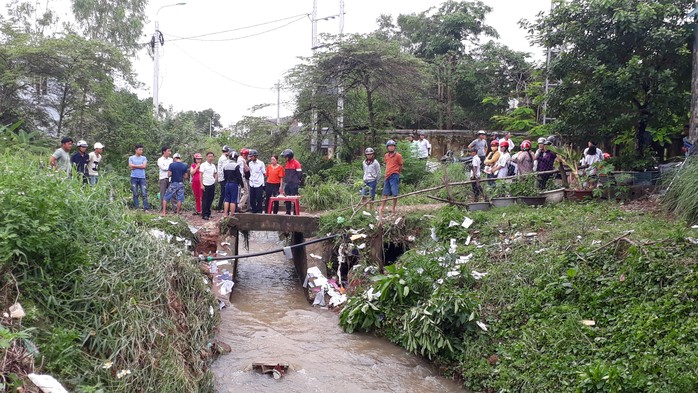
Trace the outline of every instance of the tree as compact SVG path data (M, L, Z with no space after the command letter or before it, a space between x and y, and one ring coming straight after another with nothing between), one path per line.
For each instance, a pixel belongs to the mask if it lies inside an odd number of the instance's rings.
M659 0L653 1L631 0L573 0L561 3L548 15L540 14L535 22L523 24L530 29L537 44L562 49L549 70L551 80L561 80L560 86L555 88L550 97L550 109L557 119L555 126L562 134L583 138L606 136L613 137L629 130L634 130L635 151L642 155L651 139L648 130L673 125L680 129L682 120L688 111L690 98L688 91L690 86L692 22L686 16L695 3L687 0Z

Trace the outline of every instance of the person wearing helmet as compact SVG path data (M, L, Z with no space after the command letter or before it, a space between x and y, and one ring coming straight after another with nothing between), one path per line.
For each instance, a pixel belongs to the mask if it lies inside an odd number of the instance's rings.
M249 149L243 148L240 152L240 156L238 159L238 164L240 165L240 169L243 176L243 182L241 185L241 189L238 206L237 207L238 211L243 212L247 212L249 209L249 204L250 190L249 186L250 170L248 163L249 153Z
M430 142L426 139L426 135L423 132L419 134L419 140L417 141L418 151L418 159L422 160L426 160L429 156L431 153L431 146Z
M496 176L494 175L492 170L495 165L499 159L500 155L499 148L499 143L497 139L493 139L490 144L490 151L487 155L484 162L484 171L487 175L487 178L495 178ZM494 186L496 184L492 181L487 182L490 186Z
M531 152L531 143L529 140L525 140L520 144L521 151L517 153L514 158L513 156L511 161L517 165L517 174L523 175L529 173L533 172L533 168L535 159L534 155Z
M294 158L294 152L290 149L285 149L282 154L286 161L285 164L285 174L283 180L283 186L284 194L288 196L297 196L302 177L302 168L300 162ZM286 214L290 215L292 210L292 206L291 202L285 202Z
M375 152L373 148L369 147L365 149L365 159L362 164L363 168L363 178L364 186L361 191L362 200L361 201L364 205L370 197L370 210L373 211L373 202L375 199L377 181L381 174L380 163L375 158Z
M225 194L225 179L223 175L223 168L229 159L229 155L231 148L227 145L222 146L222 153L217 162L217 173L219 174L218 178L219 190L219 197L217 205L215 210L219 213L223 212L223 206Z
M543 149L536 153L535 157L538 162L537 168L538 172L542 172L551 171L554 169L554 164L557 158L557 156L553 151L549 150L549 146L552 145L552 141L546 139L543 144ZM539 187L544 190L548 181L552 175L551 173L544 173L539 175Z
M143 154L143 144L136 144L134 148L135 150L135 154L129 157L128 163L131 174L130 180L133 199L133 202L135 209L139 209L138 196L139 190L143 203L143 207L144 211L149 210L149 206L147 192L146 172L147 164L147 158Z
M505 131L503 137L499 139L500 147L502 142L507 142L508 146L508 152L510 152L515 148L515 144L513 142L511 138L511 132L507 131Z
M77 144L78 148L77 152L73 154L70 161L72 166L73 164L76 168L76 172L82 176L83 183L86 184L88 183L87 170L89 166L89 155L87 152L88 146L87 142L83 140L79 140Z
M265 192L266 198L265 207L269 207L270 198L279 195L280 186L285 174L284 169L278 162L278 155L271 155L270 162L266 169L266 183ZM278 213L278 202L274 202L273 211L274 215Z
M94 144L94 151L89 153L88 172L88 180L90 185L93 186L97 184L99 177L99 165L101 161L104 145L98 142Z
M69 154L72 148L73 144L73 139L69 137L63 137L61 140L61 147L57 148L51 156L49 161L49 165L54 168L55 171L61 170L66 173L67 176L70 176L72 171L71 162L71 158Z
M195 153L193 157L194 158L193 162L190 167L191 182L192 190L194 195L195 201L195 211L192 215L200 215L202 212L203 186L201 180L201 165L203 162L203 156L199 153Z
M170 181L169 185L162 198L162 207L161 214L162 216L166 215L167 209L167 203L174 198L176 201L176 214L180 214L182 205L184 201L185 190L184 181L188 174L188 165L181 160L181 156L179 153L175 153L173 157L173 161L168 168L168 174Z
M159 190L159 198L163 201L167 190L169 186L170 180L169 167L173 162L173 158L171 158L171 150L169 146L166 145L161 148L161 157L158 158L157 163L159 170L158 182ZM161 213L164 215L167 212L163 210ZM166 208L166 205L163 206Z
M250 162L249 160L248 164L250 176L249 180L250 198L250 208L252 213L263 213L264 209L263 204L263 198L265 182L265 174L266 170L264 162L258 159L258 151L253 149L249 151Z
M486 132L484 130L480 130L477 134L479 136L468 145L468 149L477 148L478 151L477 154L480 159L479 161L483 164L486 157L486 153L488 144Z
M500 140L499 147L500 153L499 158L495 164L492 169L492 174L499 178L503 178L508 176L508 170L510 162L509 143L505 140Z
M399 185L400 175L404 164L402 156L396 150L396 143L392 140L388 140L386 144L387 152L384 157L385 168L385 178L382 196L383 194L379 213L379 217L382 218L384 208L388 197L392 195L393 203L392 212L396 214L397 198L399 191Z
M225 217L229 217L234 215L236 208L240 186L242 185L242 173L240 169L240 165L238 162L238 153L234 150L230 150L230 159L228 160L223 168L223 175L225 178L225 190L223 216Z

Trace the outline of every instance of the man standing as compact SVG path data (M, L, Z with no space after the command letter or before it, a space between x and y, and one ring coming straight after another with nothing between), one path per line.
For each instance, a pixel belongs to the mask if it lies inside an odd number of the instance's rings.
M241 155L238 159L238 164L242 164L241 165L240 169L243 176L243 182L241 185L242 190L241 191L240 202L239 200L238 208L240 212L246 212L249 208L249 197L250 191L249 186L250 170L248 165L248 161L249 149L243 148L241 151Z
M87 176L87 170L89 166L89 155L87 152L88 145L86 141L82 140L77 142L78 148L78 152L74 153L70 160L71 164L76 166L76 172L82 176L83 181L84 185L88 183Z
M476 148L477 150L477 155L480 159L480 162L483 163L486 156L486 152L488 144L486 137L486 133L483 129L478 132L478 138L472 141L468 146L469 149Z
M69 137L65 137L61 139L61 147L55 150L55 151L50 158L50 166L54 168L56 171L60 170L64 172L69 177L72 171L71 162L71 158L69 153L72 148L73 143L73 139Z
M388 140L386 144L387 152L384 157L385 168L385 178L383 192L383 196L379 213L379 217L382 218L383 212L388 196L393 196L393 205L392 212L396 213L397 198L399 191L399 180L403 165L403 159L400 153L396 152L396 143L392 140Z
M169 170L170 166L173 162L173 158L170 158L171 150L169 146L163 146L161 150L162 156L157 160L157 164L159 169L158 183L159 187L159 195L160 199L164 202L164 198L166 193L169 186L170 180ZM166 212L165 208L166 204L162 203L163 208L162 212L163 216Z
M250 208L253 213L263 213L263 193L265 182L264 178L266 171L265 163L258 159L258 151L253 149L249 153L250 160L248 164L250 171L249 188L250 186Z
M370 210L373 211L373 202L375 199L377 180L380 176L381 172L380 165L375 159L375 152L373 148L370 147L365 149L365 156L366 158L363 162L363 175L364 187L362 187L362 204L366 203L367 199L370 198Z
M232 216L234 216L238 199L238 195L240 184L242 184L242 174L239 167L237 153L234 149L229 152L230 159L223 168L223 175L225 178L225 191L223 217L226 218Z
M205 220L209 220L211 215L211 208L215 195L215 184L217 180L217 167L214 163L214 152L207 152L207 161L202 164L201 165L203 195L202 218Z
M482 196L483 191L479 181L481 176L481 163L479 155L479 151L477 147L471 147L471 153L473 157L471 162L470 179L474 183L471 183L472 188L474 196L474 202L478 202L481 194Z
M506 141L509 147L510 151L515 147L511 138L511 132L506 131L503 137L499 139L500 147L501 145L501 143Z
M546 140L543 145L543 148L536 153L535 158L538 163L537 168L538 172L551 171L554 167L554 163L558 156L553 152L549 150L549 146L552 145L552 141ZM539 175L539 188L545 189L546 185L552 174L550 173Z
M411 134L409 135L408 136L408 141L410 145L410 155L413 159L418 157L418 142L417 142L412 134Z
M225 195L225 178L223 175L223 169L229 160L230 146L224 145L222 149L222 153L218 160L217 171L218 175L218 181L220 189L220 193L218 203L216 209L219 213L223 211L223 206Z
M135 154L129 157L128 164L131 171L131 176L130 180L134 206L136 210L139 208L138 195L139 189L143 202L143 207L144 211L149 210L149 206L148 201L146 185L146 176L147 158L141 154L143 154L143 144L135 144Z
M181 162L181 157L179 153L174 153L173 160L168 169L168 176L170 180L169 186L163 195L162 204L162 210L161 214L162 216L166 215L167 208L167 204L173 197L177 200L176 210L176 214L180 214L182 204L184 200L184 181L188 174L188 164Z
M300 163L294 157L294 152L290 149L283 150L282 157L286 158L285 169L285 174L283 180L283 184L284 194L288 196L294 196L298 195L298 191L302 177L302 168ZM287 216L291 214L291 202L285 202L286 212Z
M88 176L89 183L92 187L97 184L99 177L99 165L101 161L104 145L98 142L94 144L94 151L89 154L88 171Z
M425 160L430 156L431 152L431 145L427 139L426 140L426 135L424 133L420 133L419 137L419 141L417 141L418 151L418 159L423 160Z

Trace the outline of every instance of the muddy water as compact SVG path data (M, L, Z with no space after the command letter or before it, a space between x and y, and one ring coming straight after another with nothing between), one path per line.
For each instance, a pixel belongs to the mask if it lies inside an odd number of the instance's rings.
M346 334L338 327L338 316L334 312L311 307L307 301L296 277L293 264L279 253L266 256L241 260L238 267L238 282L235 287L231 307L223 310L219 338L232 346L232 353L220 357L213 365L218 392L281 392L285 393L304 392L464 392L458 384L439 376L427 363L385 340L366 334ZM279 380L248 370L253 362L288 363L292 370ZM276 233L259 232L251 234L250 252L269 250L280 247Z

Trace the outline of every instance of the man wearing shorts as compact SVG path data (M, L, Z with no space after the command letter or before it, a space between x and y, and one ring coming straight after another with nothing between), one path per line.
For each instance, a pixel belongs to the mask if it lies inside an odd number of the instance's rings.
M383 195L379 215L382 219L383 210L385 206L388 196L393 196L393 205L392 212L396 213L397 198L399 190L399 180L403 165L403 159L400 153L396 152L396 142L392 140L388 140L386 144L387 152L384 157L385 168L385 178L383 191Z
M179 153L175 153L173 157L173 161L169 166L167 175L171 180L162 200L162 215L165 216L167 209L167 204L173 197L177 200L176 214L180 214L182 204L184 200L184 181L188 174L188 164L181 162L181 157Z

